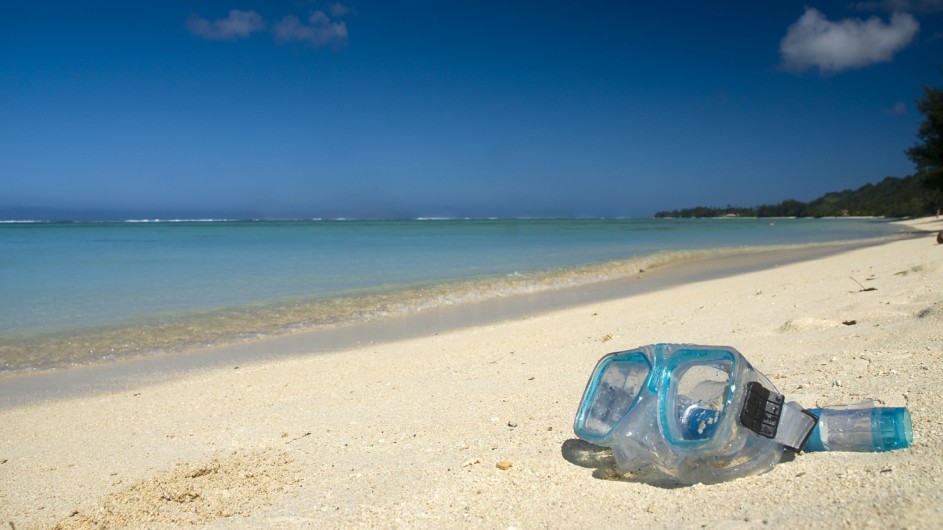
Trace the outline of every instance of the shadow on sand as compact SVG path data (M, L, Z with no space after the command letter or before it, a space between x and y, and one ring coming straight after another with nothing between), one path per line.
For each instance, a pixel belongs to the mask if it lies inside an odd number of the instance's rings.
M581 467L593 469L592 475L595 479L645 484L665 489L676 489L686 486L650 467L646 467L629 473L623 473L617 470L611 448L594 445L579 439L568 439L562 444L561 451L565 460Z

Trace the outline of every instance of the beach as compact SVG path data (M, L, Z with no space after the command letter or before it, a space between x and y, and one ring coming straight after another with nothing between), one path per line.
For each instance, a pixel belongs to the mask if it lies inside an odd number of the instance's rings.
M930 218L906 222L926 235L725 277L690 282L610 300L582 303L478 325L338 350L189 369L173 377L0 408L0 523L13 528L166 528L192 525L209 528L437 527L524 528L627 527L650 528L936 528L943 522L943 493L937 485L943 472L943 246L935 242L943 221ZM728 345L737 349L787 397L807 407L852 404L869 398L884 406L909 408L915 434L911 448L885 453L809 453L787 458L768 473L719 484L684 487L649 473L622 475L611 470L612 454L576 440L572 420L590 372L603 354L658 342ZM240 347L280 348L276 339ZM291 335L292 344L303 344L303 334Z

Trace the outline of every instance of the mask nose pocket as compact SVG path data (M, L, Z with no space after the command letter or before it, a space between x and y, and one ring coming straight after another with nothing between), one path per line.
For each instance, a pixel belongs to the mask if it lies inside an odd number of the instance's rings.
M641 391L645 384L650 371L650 366L646 358L640 353L632 354L617 354L600 362L587 388L577 416L575 430L579 436L594 439L606 437L628 413L638 399Z

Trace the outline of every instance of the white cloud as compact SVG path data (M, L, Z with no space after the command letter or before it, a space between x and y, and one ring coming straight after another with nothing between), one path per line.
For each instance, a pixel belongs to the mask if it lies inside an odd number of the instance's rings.
M339 46L346 43L348 34L345 22L332 19L322 11L316 11L311 14L306 23L302 22L298 17L292 15L284 18L274 29L277 40L285 42L295 41L302 42L313 47L319 47L327 45ZM335 4L332 9L333 13L346 12L341 4Z
M333 3L330 7L331 14L335 17L343 17L349 13L349 9L345 6L340 3Z
M876 17L872 17L867 20L847 19L837 22L828 21L822 13L813 8L807 8L805 13L790 28L780 44L781 56L785 67L799 71L816 67L823 73L831 73L863 67L874 63L890 61L894 54L910 44L919 29L919 24L913 16L905 13L893 13L889 24Z
M261 16L254 11L231 10L226 18L210 21L193 15L186 21L186 27L194 34L210 40L232 40L246 37L265 28L265 23Z

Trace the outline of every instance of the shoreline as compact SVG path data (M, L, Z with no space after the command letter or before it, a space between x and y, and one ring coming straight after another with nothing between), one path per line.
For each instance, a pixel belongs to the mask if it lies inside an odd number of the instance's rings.
M89 267L57 271L55 264L68 263L71 259L50 259L31 268L44 273L7 290L13 302L6 307L0 333L0 373L35 371L105 362L157 353L177 352L251 339L366 321L393 314L414 312L439 306L497 299L635 275L638 270L731 253L744 253L753 248L788 250L824 239L865 241L899 236L899 225L889 222L796 223L771 232L767 224L746 220L735 229L710 230L705 223L687 222L654 229L661 223L570 222L561 227L550 221L516 225L456 222L448 228L439 223L429 228L413 221L404 226L371 225L365 237L362 228L324 230L308 223L277 223L266 229L184 227L173 231L110 227L86 234L93 243L116 241L115 251L100 257L86 255L89 248L81 247L72 258L86 264L99 259L126 266L95 271L100 278L115 275L114 281L96 286ZM303 266L317 244L299 245L308 251L298 251L283 243L300 237L309 243L338 235L343 238L409 237L390 246L398 248L389 272L364 258L365 265L332 272L330 263L344 261L338 255L327 259L322 275ZM293 265L275 267L246 254L245 250L260 246L267 237L275 237ZM467 237L483 258L458 259L462 252L439 247L438 237L444 235L451 245ZM230 272L220 275L211 274L191 242L212 240L213 263ZM63 235L58 230L43 232L54 248L57 236L79 237L70 230ZM189 259L166 260L159 250L182 253ZM43 276L61 279L59 284L42 281L43 287L30 285ZM132 273L138 263L164 263ZM16 262L31 263L23 247ZM487 244L496 245L497 253L490 257ZM586 253L577 250L586 236ZM541 239L550 231L552 245Z
M267 334L250 333L238 340L225 340L205 346L186 346L165 351L150 351L139 354L69 366L0 372L0 409L37 402L126 389L184 376L192 372L233 364L248 364L342 351L362 346L422 337L510 320L532 318L551 311L622 298L698 282L778 267L919 236L923 232L901 232L896 236L871 240L859 240L778 247L747 247L736 249L714 249L708 252L691 251L692 257L687 263L673 259L664 265L662 256L654 255L621 262L628 265L643 264L649 268L636 274L543 290L440 305L332 326L317 326Z
M193 525L217 529L260 527L299 528L379 527L440 528L447 525L479 528L602 527L612 524L644 528L933 528L943 517L943 491L934 486L943 472L943 433L938 412L943 406L938 384L943 378L943 246L934 242L941 220L914 221L925 235L789 263L558 308L425 335L362 344L341 350L192 369L175 377L64 398L0 407L0 520L22 528L175 527ZM787 397L807 407L853 404L871 397L883 406L906 406L912 415L914 438L911 448L886 453L808 452L783 461L767 473L714 485L683 487L647 473L617 474L611 468L611 454L578 441L572 433L573 417L589 373L601 355L658 341L733 345Z

